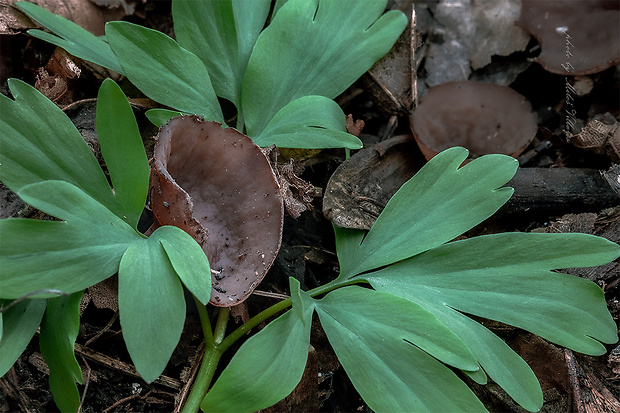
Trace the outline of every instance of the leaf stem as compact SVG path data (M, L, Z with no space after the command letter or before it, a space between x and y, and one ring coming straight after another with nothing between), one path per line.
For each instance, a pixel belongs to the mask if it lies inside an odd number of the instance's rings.
M253 317L235 330L224 339L218 347L223 352L229 348L232 344L246 334L252 329L278 312L287 308L293 303L289 297L288 299L281 301L270 307Z
M218 318L215 329L214 336L214 344L216 348L220 346L220 344L224 338L226 330L228 320L230 312L230 307L221 307L219 311ZM220 351L223 353L224 350Z
M202 401L206 395L220 359L223 352L216 347L212 347L211 349L206 348L201 366L198 373L189 396L182 410L182 413L195 413L199 411Z
M224 338L230 310L228 307L221 307L219 313L215 330L212 334L205 306L197 302L199 313L203 327L203 332L207 344L205 354L200 369L189 396L181 413L196 413L206 395L221 356L228 348L252 329L276 314L292 305L292 300L288 298L275 304L253 317ZM357 279L342 281L336 279L330 283L316 288L307 292L312 296L320 295L342 286L363 282L363 280Z
M291 306L292 302L290 298L288 298L266 309L249 320L235 330L222 341L218 346L223 352L231 346L236 341L249 332L250 330L277 313ZM307 293L312 296L312 297L323 294L343 286L364 282L364 280L358 279L352 279L354 280L340 281L335 280L329 283L311 290Z
M206 395L220 359L224 351L219 345L222 341L226 331L230 310L228 307L220 307L214 333L212 330L206 307L194 297L197 305L205 340L205 353L198 373L189 396L182 410L182 413L195 413L199 411L202 401Z
M205 305L204 305L194 296L193 296L198 312L201 323L205 344L207 351L214 348L214 339L211 324L207 310Z
M244 120L242 112L239 110L237 114L236 128L238 132L244 133Z

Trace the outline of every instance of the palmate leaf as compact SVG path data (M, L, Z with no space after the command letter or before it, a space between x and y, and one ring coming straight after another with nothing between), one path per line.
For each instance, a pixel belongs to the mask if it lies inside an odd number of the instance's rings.
M94 63L122 74L122 70L117 60L106 41L94 35L85 29L70 21L30 2L22 1L14 3L18 8L31 18L51 31L53 34L34 29L28 31L28 34L53 44L62 48L74 56Z
M108 22L106 26L106 37L124 72L130 81L146 95L156 101L182 112L195 114L224 124L224 119L207 70L201 60L191 52L182 48L176 41L160 32L127 22Z
M495 211L511 193L509 188L495 189L514 175L515 161L503 156L486 155L456 170L467 154L462 148L453 148L439 154L397 192L369 232L334 227L341 275L335 283L349 283L354 280L369 282L375 290L401 297L419 305L436 316L438 320L460 338L482 369L463 371L481 385L486 383L486 373L524 408L534 412L542 406L542 392L535 376L527 364L499 338L467 315L473 315L499 321L525 329L563 346L592 355L605 353L604 344L618 341L616 327L607 309L601 289L590 281L551 271L559 268L598 266L620 257L620 246L602 238L584 234L534 234L512 233L481 236L461 241L448 242ZM423 395L431 410L451 410L441 406ZM353 381L357 388L368 383ZM410 365L403 357L398 363ZM359 391L366 400L368 391ZM376 352L383 355L384 348Z
M510 197L513 192L512 188L498 188L511 179L516 171L518 164L514 158L503 155L485 155L459 168L468 155L468 151L460 147L454 147L440 153L431 160L412 178L404 184L390 200L364 239L351 261L358 263L345 273L341 273L340 277L345 278L407 258L443 244L475 226L495 213Z
M121 257L130 244L143 238L124 221L73 184L62 181L45 181L24 186L17 194L27 203L63 221L46 221L26 219L0 219L0 269L1 298L18 298L33 291L45 289L60 290L66 293L77 292L97 283L114 274L118 269Z
M419 305L391 294L350 286L335 290L317 302L316 307L321 323L336 354L354 385L370 408L376 411L414 411L418 412L455 411L485 411L484 407L469 389L443 362L465 370L475 370L479 367L474 357L464 343L432 314Z
M176 0L171 3L176 39L181 46L192 52L201 59L210 74L214 89L217 95L231 101L239 108L241 103L241 83L251 53L260 32L265 24L270 8L271 0L231 0L209 1Z
M208 260L204 252L200 246L193 238L178 227L170 226L164 226L157 229L151 237L155 236L154 239L158 239L162 246L175 271L185 286L201 303L206 305L209 301L211 293L211 273Z
M46 308L47 300L41 299L28 299L20 302L0 314L2 321L2 334L0 340L0 377L4 376L25 349L38 328ZM8 305L8 301L2 304Z
M330 99L320 96L305 96L291 102L280 110L257 137L250 136L257 145L264 147L274 145L278 147L291 148L317 149L326 148L340 148L359 149L363 146L361 141L356 137L346 132L346 117L337 103Z
M614 322L607 309L602 290L596 284L581 278L552 272L549 270L568 267L587 267L601 265L620 257L620 247L616 244L599 237L583 234L542 234L506 233L485 236L449 243L378 271L362 276L374 286L408 298L423 297L427 302L439 303L469 314L492 319L522 328L558 344L586 354L601 355L606 351L602 343L614 343L618 339Z
M0 94L0 148L0 180L12 190L17 192L26 185L47 180L61 180L72 183L109 208L122 214L122 207L116 202L112 191L101 168L77 129L61 109L33 87L17 79L8 79L9 88L15 100Z
M161 242L162 236L168 227L160 227L147 239L134 243L128 247L120 262L119 273L119 316L127 349L136 368L145 381L152 382L160 375L166 366L179 340L183 329L186 311L186 307L182 285Z
M606 307L602 292L598 286L584 279L550 272L552 268L601 265L619 256L617 245L601 238L582 234L497 234L450 243L375 272L362 276L377 290L389 292L416 302L432 312L467 344L489 376L507 391L510 396L527 410L536 411L542 406L542 394L536 378L524 361L496 336L479 324L452 308L468 313L500 321L525 329L563 346L592 355L604 354L605 349L600 342L612 343L617 341L615 325Z
M274 320L244 343L204 399L201 406L204 411L212 412L251 413L273 405L291 393L301 379L307 360L314 303L310 296L299 289L299 282L291 278L291 294L297 298L293 300L293 309Z
M144 206L148 186L149 166L134 116L126 97L113 81L105 80L100 90L97 111L97 130L102 152L115 187L113 193L101 168L77 129L66 115L53 103L33 87L16 79L9 79L8 83L15 100L0 95L0 108L4 116L0 122L0 144L3 150L0 154L0 179L16 193L25 185L50 180L60 180L72 183L136 228L137 223Z
M407 25L407 19L401 11L391 11L382 16L386 5L386 0L343 1L339 0L289 0L279 9L269 25L259 36L251 55L242 84L242 110L249 136L258 136L280 109L294 100L304 96L317 95L333 98L345 90L377 61L388 52Z
M476 358L482 368L476 372L464 372L481 385L487 383L487 374L499 385L520 405L530 411L538 411L543 403L543 394L537 378L529 365L501 339L479 323L473 320L467 316L440 303L435 303L417 299L416 302L432 312L444 324L465 342Z
M79 330L79 309L82 296L82 292L77 292L68 296L54 298L49 300L46 311L41 324L41 334L39 340L40 350L49 368L49 384L56 404L62 412L77 412L80 402L80 396L75 382L82 383L82 373L74 353L74 346Z

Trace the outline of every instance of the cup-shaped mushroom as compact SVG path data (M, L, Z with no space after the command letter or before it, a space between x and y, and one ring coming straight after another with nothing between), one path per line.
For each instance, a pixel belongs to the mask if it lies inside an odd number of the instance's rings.
M541 46L541 53L535 60L551 73L566 75L585 75L600 72L620 62L620 17L618 0L577 1L573 0L522 0L521 14L517 24L536 38Z
M430 88L411 117L411 127L415 138L426 159L430 159L438 153L450 147L459 146L467 148L470 152L470 159L486 154L499 153L517 157L529 144L537 132L537 118L526 98L509 87L486 83L466 81L446 83Z
M219 123L204 121L194 116L175 117L160 128L151 171L150 194L152 210L159 224L177 226L193 236L201 245L209 260L212 272L212 283L211 304L218 306L234 306L244 301L261 281L272 264L280 247L283 221L283 202L277 180L267 158L249 137L231 128L224 128Z

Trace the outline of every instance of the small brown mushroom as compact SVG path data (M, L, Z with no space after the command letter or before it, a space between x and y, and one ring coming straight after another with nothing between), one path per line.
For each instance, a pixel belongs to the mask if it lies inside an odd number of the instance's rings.
M429 159L445 149L456 146L462 146L468 149L472 158L491 153L499 153L516 156L524 150L535 136L537 129L537 118L526 98L506 86L470 81L446 83L430 88L411 118L411 125L414 136L424 156Z
M540 43L542 51L536 59L546 70L552 73L568 75L585 75L600 72L620 62L620 3L616 0L579 1L565 0L542 1L538 0L522 0L521 15L517 23L522 28L532 34Z
M211 266L213 287L210 302L215 305L227 307L239 304L247 298L263 278L275 259L281 243L283 219L283 203L278 183L268 160L257 145L246 136L231 128L224 128L218 123L204 121L194 116L175 117L160 129L154 155L150 186L151 206L156 219L161 225L175 225L193 236L202 246Z

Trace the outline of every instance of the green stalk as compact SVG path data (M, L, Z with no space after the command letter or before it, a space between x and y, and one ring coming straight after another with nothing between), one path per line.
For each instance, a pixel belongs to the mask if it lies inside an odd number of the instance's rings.
M206 308L194 295L195 304L197 308L205 341L205 346L207 350L214 348L214 341L213 334L210 321Z
M199 411L202 401L206 395L218 364L222 354L220 350L212 347L209 351L209 349L205 350L205 354L201 364L201 366L189 396L182 410L182 413L195 413Z
M220 308L214 333L212 332L209 318L205 307L201 303L197 302L198 311L202 326L205 339L205 353L197 376L189 396L182 410L182 413L195 413L199 411L202 401L206 395L220 359L225 349L220 348L219 343L221 343L225 335L230 309L227 307Z
M195 413L199 411L201 403L207 393L219 361L222 355L228 348L252 329L281 311L286 309L292 305L292 300L289 298L275 304L253 317L224 338L230 309L226 307L221 308L219 313L215 330L212 334L206 309L201 303L198 307L206 342L205 355L192 389L184 407L181 413ZM344 282L333 282L316 288L307 292L313 297L343 286L357 283L364 280L351 280Z
M290 298L288 298L266 309L246 322L235 330L222 341L218 348L222 348L222 352L229 348L235 342L249 332L253 328L274 315L278 312L291 306L292 302Z
M242 132L240 133L245 133L243 129L244 129L244 122L243 115L241 111L238 111L237 116L236 127L237 131Z

